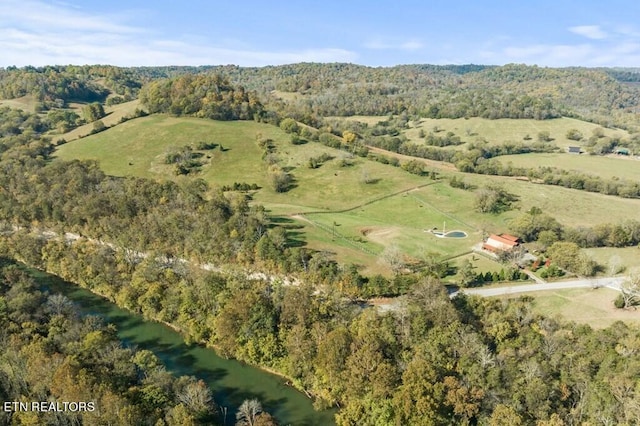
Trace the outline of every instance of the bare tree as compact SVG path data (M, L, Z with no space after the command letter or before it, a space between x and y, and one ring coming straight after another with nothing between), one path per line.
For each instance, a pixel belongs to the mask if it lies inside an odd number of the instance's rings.
M380 262L388 266L392 270L394 274L398 274L405 266L403 256L397 245L391 245L386 247L380 256Z
M252 399L250 400L244 400L240 406L236 414L236 418L237 420L236 425L241 426L255 426L258 415L262 412L262 407L260 403L257 399Z
M210 388L201 380L197 381L193 381L185 385L177 394L178 400L182 403L192 412L199 416L200 415L206 414L214 411L215 407L214 402Z
M622 282L620 287L622 299L624 303L622 308L626 309L640 304L640 272L635 271L630 273L629 273L628 277Z

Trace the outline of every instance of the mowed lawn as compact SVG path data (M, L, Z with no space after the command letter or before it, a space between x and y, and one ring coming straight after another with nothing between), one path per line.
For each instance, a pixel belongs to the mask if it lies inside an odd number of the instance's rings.
M584 154L554 153L532 153L528 154L504 156L496 158L503 164L511 164L516 167L537 168L537 167L546 166L556 167L560 169L571 170L608 179L616 177L622 179L640 181L640 160L633 157L619 157L608 156L608 157Z
M499 119L491 120L477 117L455 119L431 119L427 118L421 119L404 132L409 139L415 142L420 142L424 140L418 137L421 129L427 134L434 131L436 127L440 130L436 135L443 136L449 131L454 133L460 137L462 141L471 142L484 137L490 144L501 144L508 141L515 142L523 141L527 135L531 138L530 142L535 142L539 132L547 131L554 140L549 142L563 148L580 144L575 141L566 138L567 130L575 129L581 132L584 138L589 138L592 134L593 130L600 127L595 124L571 118L560 118L548 120L518 119ZM614 129L603 129L605 136L629 136L627 131Z
M604 288L597 289L585 288L578 289L567 289L519 294L518 296L529 295L533 297L532 307L534 311L540 314L552 317L556 316L566 320L588 325L596 329L606 328L617 321L622 321L636 326L640 326L640 310L624 310L615 308L613 302L619 293L615 290ZM505 299L512 298L514 296L501 296Z

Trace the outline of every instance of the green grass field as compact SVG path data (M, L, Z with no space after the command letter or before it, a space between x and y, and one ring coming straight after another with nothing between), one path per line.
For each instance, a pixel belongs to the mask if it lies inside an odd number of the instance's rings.
M510 163L514 166L519 167L536 168L540 166L551 166L566 170L572 170L583 173L602 177L607 179L616 178L640 181L640 161L632 157L611 156L605 157L585 154L553 153L532 153L527 154L504 156L498 157L499 161L504 164Z
M118 124L122 117L132 115L137 108L140 108L140 104L139 100L135 100L123 103L104 108L106 116L101 119L105 126L110 127ZM67 141L71 141L90 134L93 129L93 123L88 123L63 134L55 134L56 137L63 138ZM82 109L83 104L70 104L69 106L78 114L82 116L81 107Z
M410 174L401 169L361 158L312 142L301 145L292 145L287 134L277 127L252 121L222 122L192 118L177 118L161 114L128 121L105 131L60 146L55 155L62 159L96 159L106 173L118 176L130 175L161 180L168 179L179 181L201 177L213 186L231 185L235 182L257 183L262 188L253 194L254 202L264 205L270 214L290 224L297 240L311 248L334 253L339 262L361 264L366 272L378 272L385 269L379 262L379 256L388 246L397 246L408 260L419 260L428 252L443 258L464 254L482 239L482 235L491 232L508 232L510 221L535 205L567 226L589 226L632 218L640 219L640 200L625 199L521 181L505 177L464 174L446 169L438 170L444 178L453 174L480 188L489 184L500 184L519 198L512 210L497 215L479 213L474 210L475 192L450 187L445 179L436 181ZM203 152L201 171L187 176L176 176L172 166L164 163L166 154L170 149L187 145L195 146L199 142L221 143L225 150L217 148ZM294 176L294 185L288 192L277 193L269 186L261 150L256 142L256 133L274 141L281 166ZM470 235L463 239L442 239L423 231L436 227L441 229L446 221L447 230L459 229ZM308 159L327 153L332 159L314 169L308 167ZM351 165L341 166L340 159L346 159ZM365 176L374 183L364 183Z
M622 310L614 307L613 302L618 295L617 291L605 288L596 289L582 288L517 294L519 296L527 294L535 298L532 305L534 311L540 314L553 317L559 317L565 320L588 325L597 329L605 328L617 321L622 321L634 325L640 325L640 310ZM503 296L504 300L515 296Z
M38 102L33 95L27 95L21 97L12 99L0 100L0 106L7 106L11 108L24 110L22 111L33 113Z
M266 185L261 158L261 152L255 141L256 132L261 132L265 137L284 138L283 132L275 127L253 122L218 122L193 118L178 118L159 115L155 115L128 121L103 132L70 142L58 148L55 155L62 159L93 159L99 161L103 170L108 174L119 176L130 175L158 179L176 179L171 166L164 163L166 153L172 148L196 144L200 142L220 143L227 150L223 152L218 148L207 153L211 157L198 175L213 184L225 185L235 182L255 182L262 186Z
M467 192L455 188L458 193L452 192L451 197L458 197L452 199L447 195L448 189L443 191L446 199L452 200L451 205L459 205L463 215L470 215L469 222L475 218L477 226L487 226L493 223L507 228L510 220L534 206L541 208L544 212L554 217L562 224L568 226L591 226L603 223L614 223L627 219L633 219L640 220L640 199L628 199L555 186L536 184L505 177L465 174L459 174L467 182L481 187L490 183L501 185L509 191L519 197L514 210L494 218L490 215L476 213L468 209L468 200L465 208L462 193Z
M467 119L463 118L457 119L431 119L425 118L416 123L412 123L412 128L406 130L405 135L414 142L420 142L419 133L421 129L426 133L432 132L436 127L442 131L436 134L443 135L450 131L456 134L465 142L472 142L482 137L492 144L501 144L508 141L518 142L523 141L525 136L532 137L531 142L536 141L539 132L547 131L554 140L550 142L562 148L578 144L566 138L567 130L576 129L582 133L585 138L589 138L592 134L593 130L601 126L591 123L566 117L549 120L517 119L500 119L492 120L481 118L473 117ZM612 129L604 129L604 135L609 136L628 136L628 131ZM459 145L460 149L466 145Z
M619 265L620 269L624 269L624 273L628 272L632 270L636 270L640 268L640 247L626 247L622 248L606 247L601 247L595 248L582 249L586 253L599 263L605 267L604 273L609 274L608 268L613 264Z

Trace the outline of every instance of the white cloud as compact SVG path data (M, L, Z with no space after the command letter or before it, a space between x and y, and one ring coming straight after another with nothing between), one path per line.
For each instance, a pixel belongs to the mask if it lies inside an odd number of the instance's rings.
M574 33L585 37L591 39L597 40L606 39L609 35L601 29L598 25L586 25L584 26L578 26L570 27L569 30Z
M364 43L364 47L368 49L377 50L394 50L413 51L421 49L424 47L424 44L418 40L414 39L404 41L396 40L390 40L374 39Z
M356 53L343 49L322 47L289 51L263 51L244 45L240 48L230 48L223 45L216 45L205 39L194 37L179 36L175 39L157 38L153 31L126 24L126 14L96 16L62 2L45 2L34 0L0 0L0 66L48 65L57 64L108 64L126 66L234 64L248 66L258 66L299 62L354 62L357 57ZM236 47L240 43L230 43Z
M535 64L543 66L559 67L574 66L589 66L593 67L606 66L617 66L636 67L640 59L640 43L630 42L622 42L620 43L611 43L604 46L587 43L574 45L564 44L539 44L520 46L507 46L499 49L485 50L480 54L482 58L494 64L516 63Z

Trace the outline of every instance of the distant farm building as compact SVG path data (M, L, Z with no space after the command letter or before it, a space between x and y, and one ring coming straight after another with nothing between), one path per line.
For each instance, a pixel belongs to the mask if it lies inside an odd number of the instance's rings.
M577 146L569 146L567 150L569 154L570 153L575 153L580 154L581 152L581 147Z
M507 234L499 234L501 235L492 234L488 238L482 247L486 250L493 252L509 251L518 246L520 242L519 238L515 236Z

